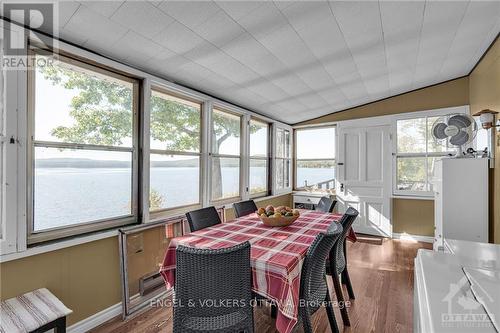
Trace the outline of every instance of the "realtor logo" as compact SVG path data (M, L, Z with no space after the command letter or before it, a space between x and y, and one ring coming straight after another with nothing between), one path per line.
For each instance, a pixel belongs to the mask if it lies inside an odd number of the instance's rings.
M463 328L476 329L493 327L492 326L491 318L484 311L482 304L478 302L471 291L469 281L465 275L456 283L451 283L450 286L449 291L442 301L447 303L447 313L441 313L441 322L443 327L452 328Z
M1 68L7 70L21 70L32 69L35 62L37 59L28 52L29 45L35 45L40 48L41 52L47 55L52 55L56 47L55 43L56 39L47 36L57 37L57 17L57 2L46 1L30 2L15 2L3 1L1 10L4 20L0 20L3 32L0 42L0 50ZM49 60L44 59L46 63Z
M53 37L56 29L55 22L55 15L54 11L55 7L55 3L28 3L16 2L14 3L3 3L3 15L11 22L3 22L7 26L3 29L4 51L5 56L14 56L26 53L28 47L27 43L25 27L32 30L27 30L29 34L29 38L51 49L53 45L47 45L47 43L52 43L52 39L48 38L43 39L42 35L38 31L42 31Z

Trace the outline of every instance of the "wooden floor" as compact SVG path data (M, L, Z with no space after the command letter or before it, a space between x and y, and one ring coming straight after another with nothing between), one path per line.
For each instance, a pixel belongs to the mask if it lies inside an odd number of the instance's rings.
M349 271L356 298L349 309L351 327L344 327L338 309L334 310L340 332L412 332L413 294L413 261L419 248L431 248L431 244L394 240L385 240L381 245L360 242L348 244ZM93 330L94 333L117 333L132 332L137 333L172 332L172 308L153 308L124 323L119 317ZM255 332L277 333L268 307L262 307L255 310ZM330 332L325 309L319 309L313 316L314 332ZM303 332L302 327L298 327L295 332ZM332 291L331 280L328 278L330 286ZM336 299L332 292L332 300Z

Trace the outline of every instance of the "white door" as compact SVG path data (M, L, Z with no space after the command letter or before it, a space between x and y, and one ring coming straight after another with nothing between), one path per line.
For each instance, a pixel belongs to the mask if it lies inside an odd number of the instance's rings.
M354 231L365 234L392 237L391 210L391 152L390 139L391 125L362 126L350 121L348 125L338 124L338 149L339 153L338 157L336 190L340 211L345 211L349 206L359 210L359 216L353 225Z

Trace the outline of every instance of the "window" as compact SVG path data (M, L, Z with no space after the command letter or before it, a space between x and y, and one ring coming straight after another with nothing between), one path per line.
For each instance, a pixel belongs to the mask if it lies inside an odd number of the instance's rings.
M295 187L299 189L312 189L316 191L328 191L334 188L335 168L335 127L324 127L320 128L300 129L296 130L296 180Z
M232 198L240 197L240 145L241 123L241 116L214 108L212 112L212 129L211 134L212 138L211 157L211 201Z
M395 194L406 195L431 195L433 190L431 180L434 170L435 163L444 156L451 154L455 154L456 150L445 142L436 142L432 135L432 126L439 116L428 116L424 117L407 119L401 119L396 121L396 140L395 169Z
M2 72L0 75L0 105L2 105L0 108L0 240L2 240L4 235L5 212L4 205L5 178L4 171L5 168L4 163L5 159L4 156L5 152L4 143L9 141L6 135L5 127L4 108L3 92L4 82L4 73L2 67ZM2 66L0 63L0 69Z
M87 64L68 57L59 56L52 66L38 66L30 72L29 81L31 139L29 157L31 178L29 238L29 243L68 236L86 231L108 228L136 221L137 213L137 135L135 129L137 104L138 82L128 77ZM44 56L36 53L37 60ZM48 60L37 62L47 64Z
M264 196L269 193L268 186L268 140L269 136L268 131L269 126L267 123L252 119L250 122L250 151L249 182L250 197Z
M275 173L276 185L276 189L279 190L290 188L291 153L291 144L290 131L282 128L277 128L276 133L276 168Z
M158 90L153 90L151 95L150 108L150 205L150 211L155 211L198 204L200 203L200 157L201 129L201 104L165 93Z

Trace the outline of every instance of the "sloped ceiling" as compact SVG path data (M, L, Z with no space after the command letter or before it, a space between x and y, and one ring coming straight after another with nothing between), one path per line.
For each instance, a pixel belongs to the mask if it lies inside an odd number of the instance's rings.
M59 7L60 37L66 40L157 75L200 90L287 123L295 123L455 78L468 74L500 30L500 1L400 1L339 2L335 1L199 1L61 1Z

